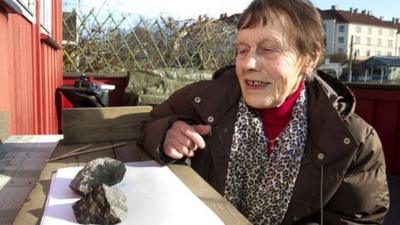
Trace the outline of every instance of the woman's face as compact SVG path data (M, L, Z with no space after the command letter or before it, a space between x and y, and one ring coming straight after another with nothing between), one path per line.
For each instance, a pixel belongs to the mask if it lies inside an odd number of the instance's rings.
M285 100L289 96L296 91L299 84L302 81L305 67L305 60L301 60L295 49L294 44L290 42L286 35L288 32L284 29L288 28L280 22L270 17L266 26L259 25L253 28L239 30L236 45L237 49L236 66L236 71L244 99L249 106L256 108L271 108L280 106Z

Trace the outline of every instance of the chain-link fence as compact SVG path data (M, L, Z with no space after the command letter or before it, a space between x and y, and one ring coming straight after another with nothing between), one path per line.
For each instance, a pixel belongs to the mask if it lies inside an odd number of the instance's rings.
M200 15L198 19L184 20L179 21L169 17L162 17L151 19L131 14L111 12L99 12L94 10L74 9L63 14L64 43L64 70L68 72L89 73L123 73L137 69L144 70L148 69L169 68L203 70L214 70L224 65L234 63L235 53L234 43L238 16L228 17L224 14L218 19L211 19Z

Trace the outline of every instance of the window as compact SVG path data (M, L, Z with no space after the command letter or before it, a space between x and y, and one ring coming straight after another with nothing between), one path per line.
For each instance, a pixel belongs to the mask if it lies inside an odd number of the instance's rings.
M368 29L368 34L372 34L372 28L370 26Z
M388 47L393 47L393 41L392 40L388 40Z
M366 57L367 55L369 57L371 54L370 50L368 49L366 53Z
M339 37L338 39L338 43L344 43L344 37Z
M30 21L30 22L34 24L36 20L35 16L36 14L36 0L8 0L11 1L9 2L14 4L21 9L22 13L22 15ZM7 4L6 1L5 3Z
M41 3L41 27L43 32L50 34L52 33L52 4L51 0L42 0Z
M376 55L380 56L381 55L381 51L376 51Z
M392 56L392 52L390 50L387 54L388 56Z
M339 28L339 32L345 32L345 26L344 25L340 25Z
M369 37L367 37L367 45L370 46L371 44L371 38Z
M338 48L338 53L340 54L344 54L344 49L342 48Z
M381 27L378 31L378 34L381 35L382 35L382 31Z
M381 46L382 42L381 44L382 40L381 39L377 39L377 46Z
M394 30L390 30L389 33L389 34L392 38L394 35Z
M356 26L356 31L357 33L361 33L362 29L361 26Z
M360 37L358 36L354 36L353 43L354 44L360 44Z
M355 49L354 52L354 57L356 57L360 55L360 50L359 49Z
M34 15L35 9L35 0L17 0L23 7L33 15Z

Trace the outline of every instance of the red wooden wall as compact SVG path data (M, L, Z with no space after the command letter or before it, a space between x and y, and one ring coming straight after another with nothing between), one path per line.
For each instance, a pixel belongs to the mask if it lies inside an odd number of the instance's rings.
M8 116L9 121L8 132L10 135L17 134L49 134L58 132L57 121L57 111L55 101L55 89L62 84L63 69L62 66L62 50L57 48L62 44L62 0L56 0L52 1L52 32L50 40L46 35L41 34L40 27L40 1L38 0L36 6L36 22L34 24L21 15L7 11L4 5L0 5L0 112L5 112Z
M356 109L356 113L373 126L377 131L382 142L388 171L392 173L400 175L400 86L390 85L379 85L357 84L349 84L350 87L355 95L357 100Z

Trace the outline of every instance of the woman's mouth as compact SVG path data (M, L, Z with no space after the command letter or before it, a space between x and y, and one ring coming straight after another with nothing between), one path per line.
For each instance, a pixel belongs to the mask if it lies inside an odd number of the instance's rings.
M246 78L245 82L247 87L251 89L260 89L265 88L269 83L270 85L270 82L266 82L255 80L247 80Z

